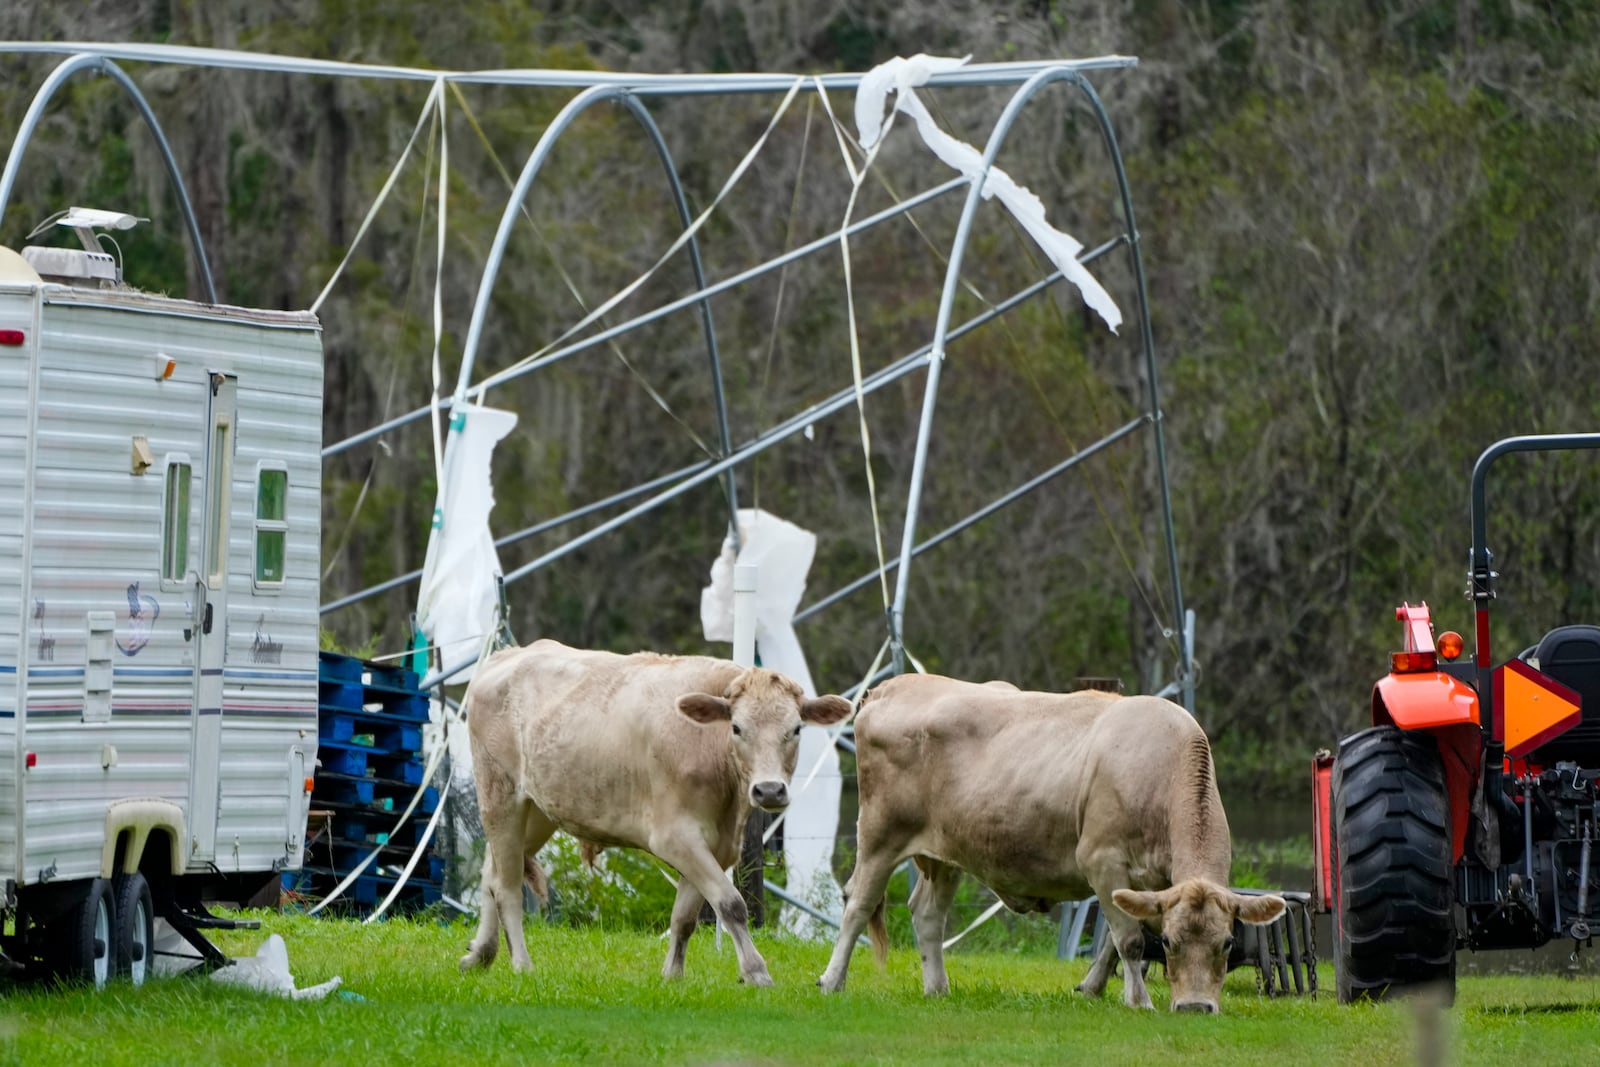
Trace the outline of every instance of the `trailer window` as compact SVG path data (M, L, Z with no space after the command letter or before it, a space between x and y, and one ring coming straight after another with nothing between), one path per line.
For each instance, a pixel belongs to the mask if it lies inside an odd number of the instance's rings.
M186 460L168 460L166 467L163 521L161 578L165 581L178 582L187 574L190 520L191 465Z
M281 586L285 579L285 557L287 529L286 513L287 471L281 468L263 467L258 472L255 515L255 581L258 586Z

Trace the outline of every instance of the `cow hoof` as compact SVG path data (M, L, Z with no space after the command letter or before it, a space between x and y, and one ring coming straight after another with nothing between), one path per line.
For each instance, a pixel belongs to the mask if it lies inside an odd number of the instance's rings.
M763 971L752 975L742 976L741 981L749 985L759 987L770 987L774 985L774 981L768 972Z
M465 974L475 969L481 968L487 966L486 961L482 960L476 952L469 952L461 957L458 964L460 972Z
M1104 990L1093 988L1084 983L1081 983L1075 987L1074 991L1085 996L1093 998L1099 998L1102 994Z
M824 994L833 994L841 992L844 988L845 984L845 979L841 977L836 980L830 978L828 974L826 972L818 978L816 984Z

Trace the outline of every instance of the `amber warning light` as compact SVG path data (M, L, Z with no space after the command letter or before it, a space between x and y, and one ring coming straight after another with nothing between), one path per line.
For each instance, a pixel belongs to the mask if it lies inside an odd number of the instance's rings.
M1392 672L1398 674L1432 671L1437 668L1436 655L1432 650L1423 652L1399 652L1393 653L1391 658Z
M1454 661L1461 655L1464 649L1464 642L1462 636L1454 631L1447 631L1439 636L1437 643L1438 655L1448 661Z

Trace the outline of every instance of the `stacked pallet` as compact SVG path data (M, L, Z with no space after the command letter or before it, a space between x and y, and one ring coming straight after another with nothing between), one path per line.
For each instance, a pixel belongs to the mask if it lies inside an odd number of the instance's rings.
M322 651L319 675L319 766L315 774L312 809L328 814L307 827L308 848L302 871L285 873L284 886L308 898L322 898L376 848L378 856L342 895L345 913L367 911L388 894L420 841L439 800L434 786L423 787L422 726L428 722L429 698L419 690L416 672ZM430 843L391 909L412 910L440 900L445 862ZM405 822L395 823L421 789L421 798Z

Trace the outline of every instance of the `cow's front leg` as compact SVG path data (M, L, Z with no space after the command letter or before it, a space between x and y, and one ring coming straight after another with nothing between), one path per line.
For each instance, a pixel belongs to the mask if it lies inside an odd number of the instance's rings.
M919 947L923 969L924 993L929 996L947 994L949 989L943 958L943 947L948 915L960 878L960 869L931 859L919 858L917 865L921 874L910 900L913 924Z
M755 986L771 986L773 982L767 967L749 935L747 906L734 885L712 855L698 831L679 831L652 836L651 851L678 871L711 905L731 936L737 954L742 981ZM674 908L674 922L683 899L681 894Z
M1108 922L1108 943L1113 942L1123 964L1124 982L1123 1002L1130 1007L1149 1009L1154 1007L1144 980L1143 954L1144 934L1141 923L1110 903L1110 895L1099 896Z
M698 925L700 910L706 899L687 877L680 877L671 919L669 948L662 970L663 977L670 979L682 976L688 941Z

